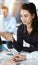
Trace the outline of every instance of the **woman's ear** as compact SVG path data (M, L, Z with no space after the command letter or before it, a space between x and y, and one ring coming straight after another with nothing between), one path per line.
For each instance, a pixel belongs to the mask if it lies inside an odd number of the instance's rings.
M35 14L33 14L32 16L33 20L35 18Z

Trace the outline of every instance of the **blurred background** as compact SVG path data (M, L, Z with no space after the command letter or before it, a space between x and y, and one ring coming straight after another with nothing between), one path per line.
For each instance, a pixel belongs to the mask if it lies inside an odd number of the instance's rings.
M21 7L22 4L25 3L32 2L36 5L37 11L37 16L38 14L38 0L37 1L35 0L0 0L0 9L1 11L1 7L4 5L8 6L9 10L9 14L11 14L16 18L17 22L17 23L21 23L20 19L19 15L20 16L19 14Z

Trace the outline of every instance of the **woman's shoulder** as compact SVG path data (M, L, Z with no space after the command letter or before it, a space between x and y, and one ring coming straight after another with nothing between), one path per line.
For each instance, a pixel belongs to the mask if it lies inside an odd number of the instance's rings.
M18 27L23 27L25 25L21 23Z
M25 28L26 30L26 25L22 24L19 26L18 27L18 28L23 29Z
M23 31L24 29L24 24L20 24L22 25L18 26L18 29Z

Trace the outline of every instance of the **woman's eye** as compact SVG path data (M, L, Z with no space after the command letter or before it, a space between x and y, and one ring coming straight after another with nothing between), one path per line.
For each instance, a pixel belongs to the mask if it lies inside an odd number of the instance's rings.
M27 15L22 16L21 14L20 17L27 17Z
M24 15L24 17L27 17L27 15Z

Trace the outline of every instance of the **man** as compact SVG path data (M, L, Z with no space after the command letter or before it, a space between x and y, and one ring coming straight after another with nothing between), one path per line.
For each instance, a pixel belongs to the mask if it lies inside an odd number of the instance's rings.
M3 22L5 30L5 31L1 33L1 36L5 38L6 39L2 42L5 43L12 43L14 41L13 34L17 33L16 32L16 22L15 18L10 15L8 15L8 7L7 6L3 6L2 8L3 14L3 18L4 16ZM8 44L8 46L9 46L9 45Z

